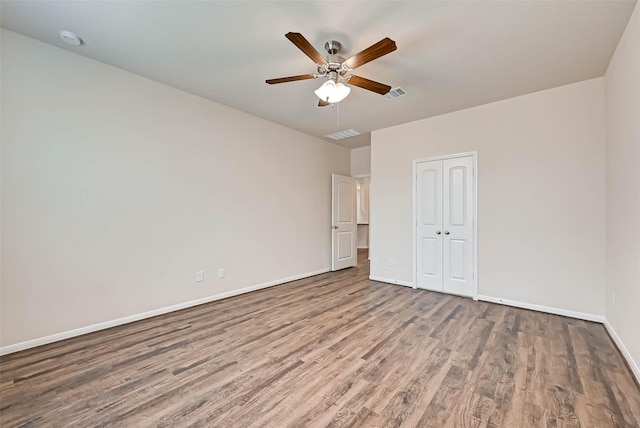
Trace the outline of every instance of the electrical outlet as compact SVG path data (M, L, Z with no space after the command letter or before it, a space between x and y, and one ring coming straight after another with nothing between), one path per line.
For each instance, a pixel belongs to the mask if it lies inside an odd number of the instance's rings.
M326 258L326 252L324 249L321 253L321 257L324 258Z
M225 269L223 268L219 268L218 273L218 278L224 278L225 276Z
M197 271L196 274L196 281L198 282L202 282L204 279L204 271Z

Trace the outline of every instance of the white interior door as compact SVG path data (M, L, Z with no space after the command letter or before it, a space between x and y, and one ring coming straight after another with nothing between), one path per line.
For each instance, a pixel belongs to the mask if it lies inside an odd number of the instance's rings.
M442 200L442 161L430 161L417 164L417 262L417 287L437 291L443 291L443 279Z
M474 246L475 208L473 156L460 157L421 162L416 163L416 227L417 239L416 246L416 287L473 297L475 293L474 262Z
M474 221L473 162L471 157L463 157L443 160L443 210L444 276L443 290L448 293L469 296L474 296L473 265L473 233Z
M357 265L357 254L356 245L357 237L356 208L356 181L354 178L332 174L332 270L338 270Z

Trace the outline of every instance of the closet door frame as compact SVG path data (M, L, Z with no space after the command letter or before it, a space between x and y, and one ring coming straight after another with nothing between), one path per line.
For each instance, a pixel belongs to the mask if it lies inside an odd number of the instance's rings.
M413 171L412 175L413 187L413 205L412 209L413 233L413 242L412 287L417 290L417 270L418 266L417 257L417 223L418 219L417 208L418 210L417 202L418 198L417 191L417 182L418 178L417 169L418 163L465 157L471 157L473 168L473 198L473 242L472 246L473 258L473 300L478 300L478 265L477 261L478 245L478 234L477 209L478 205L477 200L478 176L477 159L477 151L469 152L416 159L413 162Z

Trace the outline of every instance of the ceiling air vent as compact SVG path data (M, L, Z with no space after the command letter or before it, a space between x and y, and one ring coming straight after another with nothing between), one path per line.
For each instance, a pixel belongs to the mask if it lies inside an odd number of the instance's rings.
M404 89L400 87L396 87L396 88L391 89L388 93L384 95L384 99L389 100L408 95L407 94L407 93Z
M339 140L355 136L361 135L361 132L358 131L354 129L346 129L348 130L339 131L332 134L327 135L324 137L329 138L335 140Z

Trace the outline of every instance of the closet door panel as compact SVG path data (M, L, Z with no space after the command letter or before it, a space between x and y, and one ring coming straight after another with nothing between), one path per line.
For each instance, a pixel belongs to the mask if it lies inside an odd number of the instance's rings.
M438 291L443 291L442 228L442 161L417 163L417 234L417 287Z
M462 157L443 160L443 227L444 231L443 246L443 290L449 293L469 296L473 296L473 205L473 185L474 175L472 157Z

